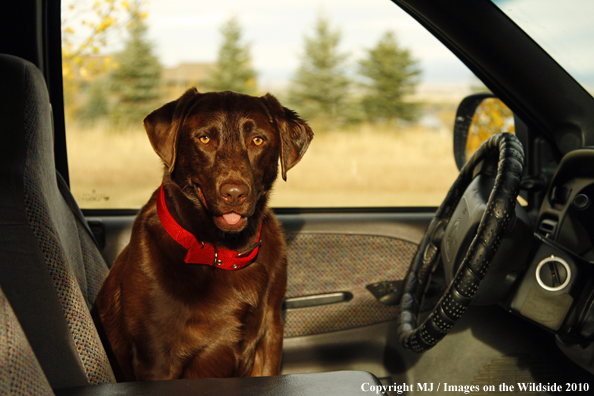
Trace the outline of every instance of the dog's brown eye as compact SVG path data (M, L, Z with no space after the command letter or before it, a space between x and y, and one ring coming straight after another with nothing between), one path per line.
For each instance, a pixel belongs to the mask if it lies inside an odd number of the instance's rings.
M257 146L259 146L263 144L264 142L264 140L260 137L254 137L253 139L253 143Z
M201 143L206 144L208 144L210 142L210 138L207 136L201 136L199 139Z

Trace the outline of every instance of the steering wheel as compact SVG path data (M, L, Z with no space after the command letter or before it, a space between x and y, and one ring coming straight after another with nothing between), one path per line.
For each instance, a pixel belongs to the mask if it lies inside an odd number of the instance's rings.
M432 220L409 269L406 279L400 305L401 309L397 331L398 337L404 348L418 352L422 352L431 348L445 336L473 301L478 288L501 241L502 236L509 222L513 219L516 201L523 169L524 156L521 144L515 136L509 133L501 133L492 136L477 150L464 166ZM460 232L467 233L472 232L470 228L460 229L460 218L456 218L450 227L446 229L457 208L462 200L466 201L467 188L475 176L475 169L480 163L482 167L497 168L495 183L491 191L476 234L450 283L432 311L421 324L417 326L418 318L422 300L427 290L431 272L437 266L440 259L444 262L440 250L449 248L448 244L460 237ZM464 237L473 237L465 234Z

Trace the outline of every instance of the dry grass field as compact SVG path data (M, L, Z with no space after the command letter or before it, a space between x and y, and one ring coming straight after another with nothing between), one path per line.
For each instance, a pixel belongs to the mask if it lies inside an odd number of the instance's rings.
M385 128L374 126L362 126L356 129L340 131L318 131L306 155L299 164L288 172L287 183L279 177L272 195L272 207L405 206L437 206L442 200L458 173L453 159L451 134L426 130L416 127L407 129ZM69 125L67 131L70 177L73 193L82 208L138 208L143 205L160 183L162 168L159 158L153 151L143 130L113 131L103 127L83 128Z

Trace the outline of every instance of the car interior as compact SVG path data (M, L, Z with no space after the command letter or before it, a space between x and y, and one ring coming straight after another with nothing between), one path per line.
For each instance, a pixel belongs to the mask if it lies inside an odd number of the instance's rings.
M0 325L0 395L116 395L311 395L469 393L588 394L594 377L594 204L594 97L497 6L496 0L426 2L421 0L391 0L452 51L491 92L470 95L460 102L451 133L454 159L460 173L440 206L308 208L273 208L286 233L289 263L288 286L283 311L285 329L280 377L184 379L150 382L116 383L109 358L91 317L94 300L111 265L128 242L138 209L82 209L70 189L62 66L60 1L25 0L0 3ZM474 154L466 151L469 131L481 103L497 98L513 111L514 130L492 136Z

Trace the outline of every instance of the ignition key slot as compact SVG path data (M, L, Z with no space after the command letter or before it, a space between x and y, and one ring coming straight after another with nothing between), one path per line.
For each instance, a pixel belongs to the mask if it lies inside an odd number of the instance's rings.
M560 258L553 255L542 260L538 265L536 269L536 278L539 285L546 290L551 291L557 291L561 290L567 286L571 279L571 270L569 264L561 258Z

